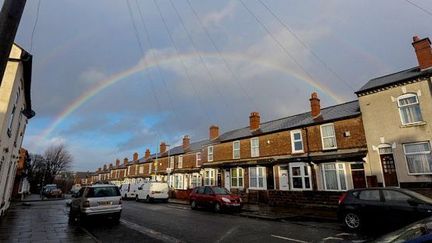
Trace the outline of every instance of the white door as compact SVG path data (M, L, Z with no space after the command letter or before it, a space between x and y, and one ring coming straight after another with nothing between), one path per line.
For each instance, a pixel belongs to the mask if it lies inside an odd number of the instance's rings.
M286 167L279 167L279 180L280 190L289 190L289 186L288 181L289 181L288 176L288 168Z
M226 189L230 190L230 172L229 170L225 170L224 174L225 174L224 184Z

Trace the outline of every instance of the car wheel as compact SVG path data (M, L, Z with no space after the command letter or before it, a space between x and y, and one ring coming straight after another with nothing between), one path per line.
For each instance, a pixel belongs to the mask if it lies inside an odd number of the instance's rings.
M214 211L217 213L221 212L221 206L217 201L214 206Z
M137 202L139 202L139 198L138 195L136 195L135 200Z
M191 204L191 209L193 209L193 210L197 208L196 201L192 201Z
M362 222L360 217L357 213L351 212L349 212L345 214L343 220L345 226L350 230L358 230L361 228L362 224Z
M150 199L149 195L147 195L146 200L147 203L150 203L151 201L151 197Z

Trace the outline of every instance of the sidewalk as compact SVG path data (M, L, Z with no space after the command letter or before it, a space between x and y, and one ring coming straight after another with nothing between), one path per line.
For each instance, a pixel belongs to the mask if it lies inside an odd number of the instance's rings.
M65 200L60 201L42 201L36 202L14 203L4 217L0 218L0 242L95 242L92 237L91 237L79 227L69 225L67 208L65 206Z
M277 221L278 220L285 220L306 221L310 220L317 221L321 221L332 222L337 221L337 215L335 207L325 207L309 206L295 207L291 206L283 207L272 207L265 204L243 204L242 212L238 215L246 217ZM185 205L189 205L189 202L185 200L169 199L169 203L180 204Z
M51 201L62 200L65 198L49 198L45 197L42 199L39 194L29 194L31 195L27 195L24 199L17 201L20 202L29 202L46 201ZM67 194L66 197L67 198L68 198Z

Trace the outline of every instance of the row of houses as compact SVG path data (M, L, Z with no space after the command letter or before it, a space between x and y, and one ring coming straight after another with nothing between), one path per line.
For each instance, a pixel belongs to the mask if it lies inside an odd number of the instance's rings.
M208 139L193 141L188 135L184 136L182 145L171 148L164 142L160 143L159 151L152 154L148 148L141 159L136 152L131 160L116 160L115 164L106 164L83 180L84 185L105 179L117 184L128 183L136 183L147 178L168 182L172 189L172 197L184 199L193 187L201 185L212 185L223 186L240 195L247 202L264 202L274 205L296 204L300 203L335 204L340 193L349 189L380 186L390 186L411 188L432 196L432 164L431 149L432 127L432 52L430 39L414 37L412 42L418 61L418 66L392 74L372 79L356 92L358 100L323 108L317 93L312 93L309 99L311 108L303 113L275 120L262 122L259 112L250 113L248 126L222 133L217 125L210 126Z

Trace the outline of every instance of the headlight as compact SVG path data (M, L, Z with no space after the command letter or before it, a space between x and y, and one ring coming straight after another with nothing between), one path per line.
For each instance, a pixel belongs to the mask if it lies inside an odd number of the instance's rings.
M227 198L223 197L221 198L223 202L230 203L231 201Z

